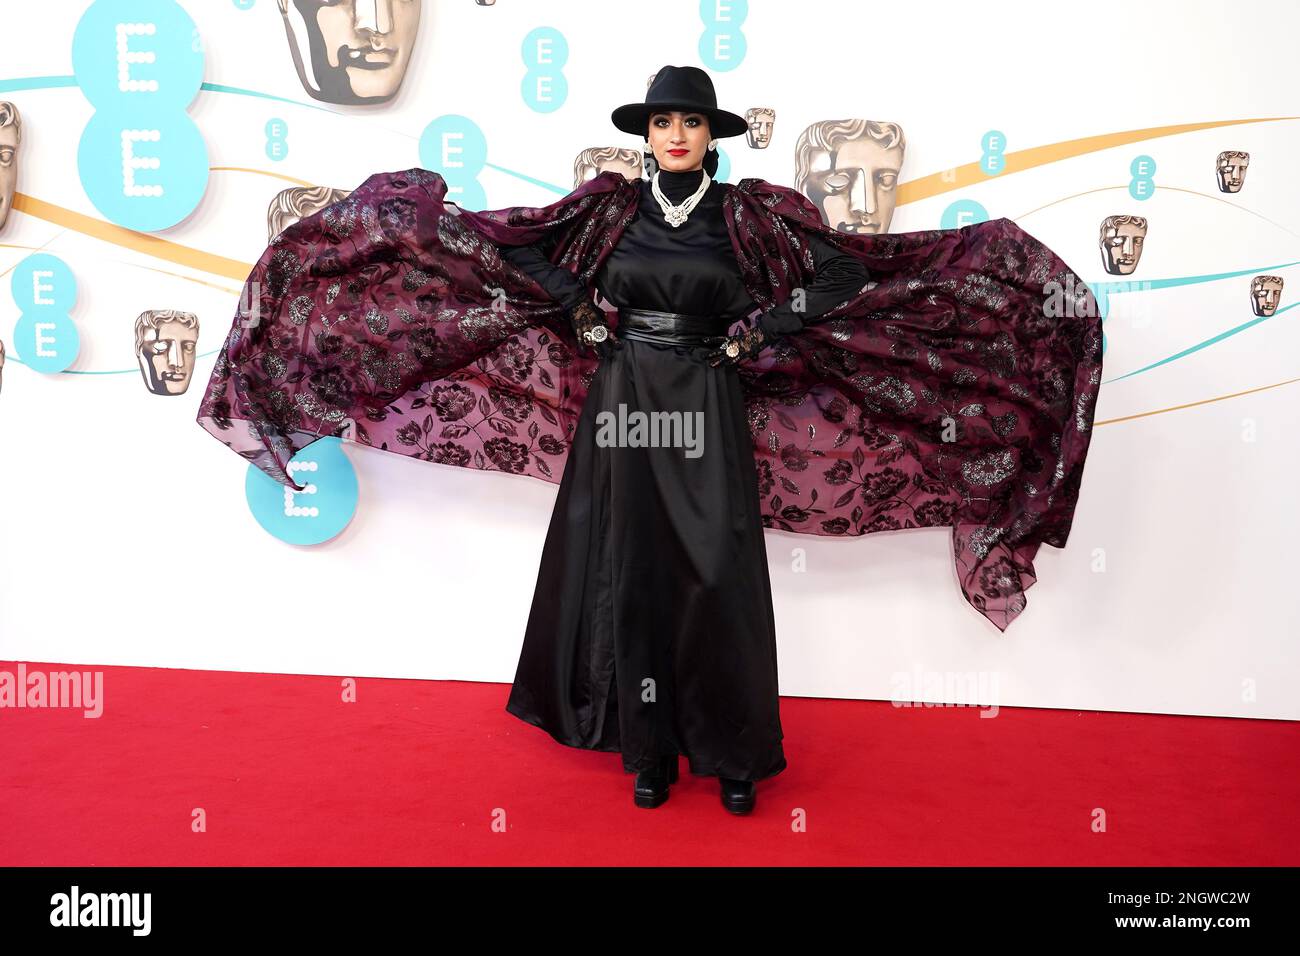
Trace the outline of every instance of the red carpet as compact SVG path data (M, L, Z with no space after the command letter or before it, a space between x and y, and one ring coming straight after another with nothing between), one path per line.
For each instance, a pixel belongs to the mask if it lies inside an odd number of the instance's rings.
M971 708L896 708L887 702L784 698L781 710L789 769L758 785L757 810L749 817L732 817L719 804L716 780L683 774L667 803L654 810L637 809L617 755L569 749L503 711L509 685L359 678L356 703L342 702L342 679L142 668L98 668L28 663L27 671L101 670L105 710L97 720L63 708L0 709L0 865L548 865L1300 865L1300 727L1291 722L1004 708L990 720ZM197 809L202 809L207 832L192 832ZM1098 812L1105 812L1105 833L1092 830Z

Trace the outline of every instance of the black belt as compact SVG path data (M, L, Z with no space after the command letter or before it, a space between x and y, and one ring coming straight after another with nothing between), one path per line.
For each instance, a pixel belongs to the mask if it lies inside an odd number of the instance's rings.
M620 308L618 312L619 321L614 333L617 337L665 344L695 346L714 344L724 339L734 319L712 315L696 315L640 309Z

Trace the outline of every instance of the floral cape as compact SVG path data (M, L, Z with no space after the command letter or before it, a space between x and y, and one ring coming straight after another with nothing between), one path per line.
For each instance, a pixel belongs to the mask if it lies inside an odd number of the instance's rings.
M872 280L854 296L738 369L746 400L765 526L790 532L848 537L904 528L951 526L955 566L964 598L1002 631L1023 611L1040 543L1064 548L1077 502L1101 375L1101 317L1091 290L1053 251L1004 217L954 229L876 235L843 233L825 226L815 206L797 190L750 178L724 186L723 208L742 277L759 313L780 303L812 281L814 260L806 237L815 233L863 261ZM554 240L552 259L589 285L638 209L639 185L610 170L549 205L473 212L445 199L447 185L438 173L415 168L372 175L346 197L290 225L270 242L251 272L198 412L198 424L279 483L303 491L287 471L291 457L322 436L337 436L421 460L558 482L599 357L579 353L565 312L537 283L499 254L502 246Z

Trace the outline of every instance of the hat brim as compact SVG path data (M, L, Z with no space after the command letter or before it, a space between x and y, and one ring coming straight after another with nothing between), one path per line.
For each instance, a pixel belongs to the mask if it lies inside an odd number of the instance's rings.
M629 103L614 109L611 114L611 121L619 130L632 135L648 136L649 117L654 113L677 109L705 114L708 118L710 133L713 138L724 138L741 135L749 131L748 120L734 113L716 108L707 108L691 105Z

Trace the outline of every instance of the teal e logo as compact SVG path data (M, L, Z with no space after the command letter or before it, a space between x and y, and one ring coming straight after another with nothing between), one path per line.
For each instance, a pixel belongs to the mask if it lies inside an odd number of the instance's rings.
M989 220L989 216L985 207L979 202L969 199L959 199L949 204L942 212L940 222L940 229L953 229Z
M568 86L564 70L569 54L566 37L554 27L544 26L533 29L525 37L521 46L521 54L526 70L520 86L521 97L530 108L537 112L548 113L560 108L567 101Z
M358 500L358 482L354 467L343 450L341 438L329 436L314 441L291 458L287 471L295 483L306 486L305 491L296 491L272 478L259 468L250 464L246 475L245 492L248 505L256 521L271 535L287 543L298 545L314 545L330 540L343 531L355 513Z
M698 41L698 54L702 62L707 68L717 71L727 71L735 69L741 65L747 52L747 40L741 28L749 13L748 0L700 0L699 11L704 28Z
M77 156L78 173L88 198L109 222L146 233L178 224L196 208L207 186L208 154L203 136L185 110L202 85L204 54L194 22L175 0L95 0L81 17L73 36L72 61L76 82L96 111L81 135Z
M70 268L59 257L46 253L35 253L24 258L14 269L11 276L11 290L14 301L20 312L20 317L13 330L12 341L23 362L35 371L45 373L61 373L74 362L79 352L79 333L70 315L77 298L76 280Z
M447 186L446 199L468 209L483 209L486 203L486 193L478 178L486 166L487 142L481 128L468 117L457 114L446 114L431 121L422 132L419 141L419 155L422 168L442 174Z

